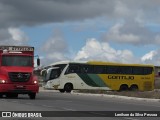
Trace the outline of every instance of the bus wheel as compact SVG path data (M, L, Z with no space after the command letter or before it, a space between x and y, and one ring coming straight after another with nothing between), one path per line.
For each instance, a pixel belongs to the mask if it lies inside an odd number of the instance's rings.
M120 87L120 91L127 91L128 90L128 86L126 85L121 85Z
M70 93L73 88L73 85L71 83L67 83L64 88L64 90L68 93Z
M64 93L66 91L63 89L58 90L62 93Z
M35 99L36 95L36 93L30 93L29 95L30 99Z
M131 91L138 91L138 86L136 85L132 85L130 88Z

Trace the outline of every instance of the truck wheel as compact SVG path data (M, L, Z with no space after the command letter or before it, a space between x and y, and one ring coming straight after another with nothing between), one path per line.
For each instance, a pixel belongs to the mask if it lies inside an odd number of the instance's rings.
M29 95L30 99L35 99L36 95L36 93L30 93Z
M17 95L16 93L11 96L14 98L18 98L18 93Z
M16 93L7 93L6 96L8 98L17 98L18 96L18 94Z
M67 83L64 88L64 90L68 93L70 93L73 88L73 85L71 83Z
M0 92L0 98L4 97L3 96L2 92L1 94Z

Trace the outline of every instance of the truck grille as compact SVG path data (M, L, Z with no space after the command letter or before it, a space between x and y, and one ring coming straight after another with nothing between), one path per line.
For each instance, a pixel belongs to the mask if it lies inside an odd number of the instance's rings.
M10 80L13 82L25 82L29 81L31 74L32 73L28 73L14 72L10 72L9 75Z

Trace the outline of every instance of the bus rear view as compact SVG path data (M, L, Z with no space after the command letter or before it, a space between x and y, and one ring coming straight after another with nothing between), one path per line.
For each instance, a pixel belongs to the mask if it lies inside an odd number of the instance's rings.
M35 99L36 95L37 92L38 94L39 88L38 81L37 77L33 74L34 66L34 47L24 46L0 46L0 97L3 97L3 95L6 95L6 97L18 97L18 94L28 94L30 98L31 99Z

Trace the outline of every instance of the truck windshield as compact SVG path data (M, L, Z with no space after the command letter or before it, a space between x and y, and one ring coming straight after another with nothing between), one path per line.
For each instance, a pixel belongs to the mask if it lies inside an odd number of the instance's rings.
M2 66L27 66L32 67L33 62L32 61L32 56L2 56Z

